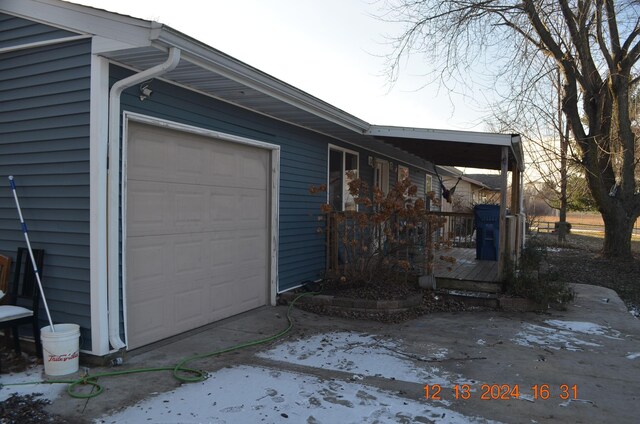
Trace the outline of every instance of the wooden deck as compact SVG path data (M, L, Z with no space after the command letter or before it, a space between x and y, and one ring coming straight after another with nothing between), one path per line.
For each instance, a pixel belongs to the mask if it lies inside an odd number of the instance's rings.
M498 261L476 260L476 253L475 248L452 248L445 251L436 251L436 261L434 269L434 275L436 279L436 284L438 288L442 288L462 290L471 290L489 292L495 292L500 291L501 285L498 281ZM441 257L452 257L456 259L454 263L441 259Z

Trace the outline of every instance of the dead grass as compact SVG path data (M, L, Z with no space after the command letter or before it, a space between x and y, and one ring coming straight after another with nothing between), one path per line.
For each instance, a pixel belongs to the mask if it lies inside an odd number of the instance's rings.
M640 262L640 239L632 240L633 259L629 261L623 261L605 258L600 254L603 241L603 235L598 233L582 234L571 233L567 237L567 243L559 245L556 234L539 234L534 236L548 247L547 259L549 264L562 280L571 283L578 283L596 285L606 287L614 290L631 310L640 310Z
M567 215L567 222L573 224L592 225L603 226L604 224L602 217L599 213L591 213L569 212ZM543 215L535 218L536 221L541 222L556 222L560 219L556 216L548 215ZM640 229L640 217L636 222L636 226Z

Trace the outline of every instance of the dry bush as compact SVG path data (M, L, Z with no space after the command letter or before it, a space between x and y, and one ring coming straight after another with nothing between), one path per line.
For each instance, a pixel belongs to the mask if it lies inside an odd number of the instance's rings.
M410 275L429 274L433 272L435 240L436 232L443 227L445 220L428 212L424 199L417 197L417 187L407 179L397 182L386 195L377 187L370 188L368 184L352 174L348 176L349 183L349 192L358 206L357 211L335 212L329 204L322 205L321 210L326 214L329 250L338 255L337 265L328 271L328 277L347 283L359 284L376 282L407 281ZM326 191L326 185L309 189L313 193ZM434 194L430 192L429 197L435 202Z

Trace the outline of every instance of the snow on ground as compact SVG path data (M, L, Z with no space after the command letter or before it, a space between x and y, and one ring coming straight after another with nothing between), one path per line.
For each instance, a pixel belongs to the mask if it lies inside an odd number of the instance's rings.
M426 352L424 356L418 357L403 353L395 341L377 339L372 336L355 332L335 332L321 334L295 341L283 343L268 351L260 353L256 356L272 360L291 363L306 366L346 372L355 374L359 377L366 376L374 376L424 384L438 384L442 387L451 387L455 384L474 384L458 375L454 377L432 364L438 360L443 359L443 353L441 349L431 352ZM418 366L410 359L412 358L422 362L422 366Z
M640 352L628 352L628 354L626 356L627 359L635 359L640 358Z
M328 423L434 422L455 424L460 423L494 423L479 417L467 416L420 399L415 400L398 397L388 392L360 384L333 380L322 380L312 376L290 372L283 372L261 367L239 366L216 371L206 382L186 384L173 391L148 399L115 414L101 418L97 423L185 422L230 423L276 422L307 423L311 424Z
M0 402L5 400L15 393L22 395L36 393L42 394L41 399L53 400L66 390L66 384L36 384L14 385L14 384L35 382L39 382L43 380L43 373L44 369L42 365L38 365L28 369L25 372L4 374L0 378Z
M620 333L619 331L596 324L588 322L572 321L550 320L546 320L545 323L552 326L565 330L586 334L597 335L615 339L620 339Z
M581 351L583 347L601 347L601 345L596 343L581 340L577 336L575 332L542 326L528 323L523 323L521 331L516 334L512 341L521 346L532 347L536 345L540 346L544 346L555 350L564 349L571 351Z

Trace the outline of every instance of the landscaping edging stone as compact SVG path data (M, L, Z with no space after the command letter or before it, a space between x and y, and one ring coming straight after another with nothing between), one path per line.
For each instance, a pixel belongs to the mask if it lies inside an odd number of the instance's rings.
M349 298L330 295L303 296L296 301L303 305L312 305L321 306L330 311L365 312L366 313L377 312L392 314L404 312L419 306L422 302L423 294L418 293L404 299L396 300L374 300ZM279 302L287 304L294 300L300 293L296 293L287 292L279 294Z

